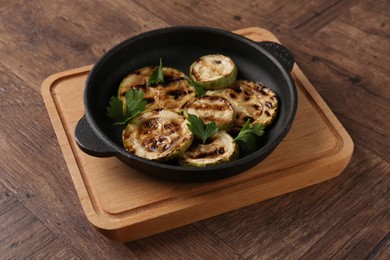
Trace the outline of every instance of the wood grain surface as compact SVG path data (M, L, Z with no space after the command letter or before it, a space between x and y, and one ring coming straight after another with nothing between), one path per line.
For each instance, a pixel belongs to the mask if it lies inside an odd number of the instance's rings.
M243 259L390 259L390 134L390 87L390 45L389 22L390 5L387 0L301 1L159 1L155 0L133 1L116 0L108 1L59 1L39 0L33 1L5 0L0 2L0 191L0 257L6 259L24 258L57 259ZM294 54L298 65L349 133L356 145L350 164L338 178L320 184L153 236L125 244L121 244L108 239L95 230L84 215L40 92L42 81L54 73L92 64L109 48L127 38L148 30L177 25L196 25L216 27L232 31L247 27L262 27L274 33Z

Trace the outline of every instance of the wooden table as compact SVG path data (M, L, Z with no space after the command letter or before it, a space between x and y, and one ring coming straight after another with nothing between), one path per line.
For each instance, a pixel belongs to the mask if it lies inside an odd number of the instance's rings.
M52 1L44 0L30 1L6 1L0 2L0 104L1 108L0 133L0 258L51 258L140 259L249 258L275 259L315 258L388 259L390 255L390 152L389 145L390 109L389 94L390 72L389 1L284 1L180 1L167 3L160 1ZM216 27L231 31L249 27L263 27L278 37L295 55L297 64L351 136L355 146L352 158L346 169L338 177L319 184L175 229L124 244L115 242L105 237L92 226L85 215L40 92L42 82L49 76L55 73L92 64L107 50L124 39L152 29L177 25L196 25Z

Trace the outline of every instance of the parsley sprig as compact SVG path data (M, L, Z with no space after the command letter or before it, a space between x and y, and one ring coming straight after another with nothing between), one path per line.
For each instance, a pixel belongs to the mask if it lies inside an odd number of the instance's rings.
M249 118L241 129L239 133L235 138L233 141L238 142L236 141L241 141L246 144L247 147L251 150L255 150L256 148L256 137L261 137L264 133L264 125L263 125L259 123L255 123L251 128L250 125L250 121Z
M187 125L190 131L197 137L202 140L204 144L208 138L212 136L218 131L218 127L215 122L216 121L213 121L207 124L205 124L203 120L197 116L193 114L188 114L188 119L189 123Z
M140 113L144 111L147 103L143 98L144 96L141 90L130 89L132 90L127 91L125 96L126 100L126 106L123 110L123 103L118 97L112 96L109 102L109 106L106 108L107 112L107 116L117 121L114 125L123 125Z
M160 63L158 67L153 72L147 83L147 85L155 85L159 84L164 83L163 67L162 63L162 59L160 57Z
M164 83L163 67L162 60L160 57L160 63L158 67L158 68L155 69L150 77L147 82L147 85L157 85L163 83ZM197 96L200 97L204 95L206 91L200 84L194 81L190 78L187 76L185 76L186 81L187 79L188 84L194 87Z
M206 90L198 83L192 80L188 77L187 78L186 77L188 84L194 87L196 92L196 95L199 97L203 96L205 94Z

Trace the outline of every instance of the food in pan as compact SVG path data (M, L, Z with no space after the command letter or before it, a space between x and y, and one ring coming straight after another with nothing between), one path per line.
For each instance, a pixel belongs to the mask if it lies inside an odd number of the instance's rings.
M225 131L218 131L205 143L195 141L190 148L180 155L179 161L181 165L194 166L202 167L232 161L238 158L238 146L233 140L232 136Z
M236 80L233 84L226 88L212 91L207 91L205 95L223 97L232 105L235 112L235 126L242 127L248 119L252 125L258 123L266 126L272 123L276 116L278 108L278 100L275 92L259 83L245 80Z
M231 84L235 81L237 74L237 68L235 64L230 57L225 56L220 54L209 54L201 57L191 65L190 70L190 76L193 81L201 85L205 89L218 89L223 88Z
M162 68L163 80L161 84L148 83L154 71L158 68L154 66L149 66L136 70L125 77L120 84L118 92L118 96L122 103L125 110L126 102L125 94L131 89L137 89L142 91L144 98L147 102L146 109L164 108L172 110L180 113L186 104L195 97L196 93L194 88L188 84L185 74L177 69L165 67Z
M120 84L117 97L112 97L106 115L116 120L116 124L127 125L122 132L123 145L127 151L137 156L150 160L177 163L181 165L201 167L232 161L239 157L240 143L253 150L257 148L256 138L263 135L265 127L269 126L275 120L279 105L276 93L259 83L246 80L237 80L237 67L230 58L219 54L214 54L201 57L191 65L189 77L175 68L163 67L160 59L160 66L150 66L141 68L132 72L125 77Z
M176 112L165 109L156 109L144 112L130 121L123 131L123 143L126 150L140 157L151 160L162 161L167 161L179 155L188 149L193 140L193 135L186 125L187 121L183 116Z
M186 105L185 113L195 115L201 118L205 123L209 123L214 121L220 130L224 130L228 129L233 125L235 112L234 112L232 104L222 96L212 96L204 95L193 100Z

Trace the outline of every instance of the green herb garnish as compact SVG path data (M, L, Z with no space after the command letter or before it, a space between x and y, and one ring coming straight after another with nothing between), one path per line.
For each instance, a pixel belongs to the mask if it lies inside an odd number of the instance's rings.
M109 102L109 106L107 108L106 106L107 113L106 113L108 117L109 117L116 120L122 120L123 118L123 106L122 102L118 97L112 96Z
M264 133L264 125L257 123L255 123L251 128L250 125L250 121L249 118L241 129L239 133L235 138L233 141L241 141L246 144L247 147L251 150L255 150L256 148L256 137L261 137Z
M145 110L147 102L143 98L144 96L141 90L136 90L132 89L127 91L125 96L126 100L126 107L127 108L123 109L123 104L121 100L117 97L111 97L108 108L106 108L107 112L107 116L117 121L114 125L123 125L140 113Z
M208 138L212 136L218 131L218 127L215 122L216 121L213 121L207 124L205 124L203 120L197 116L192 114L188 114L188 121L191 123L187 124L187 125L190 131L197 137L202 140L204 144Z
M187 81L189 85L193 86L195 88L196 94L199 98L200 97L204 95L206 91L200 84L194 81L187 77Z
M162 69L163 69L162 63L162 59L160 57L160 63L158 68L154 70L152 74L147 83L147 85L156 85L162 83L164 83L164 78Z

